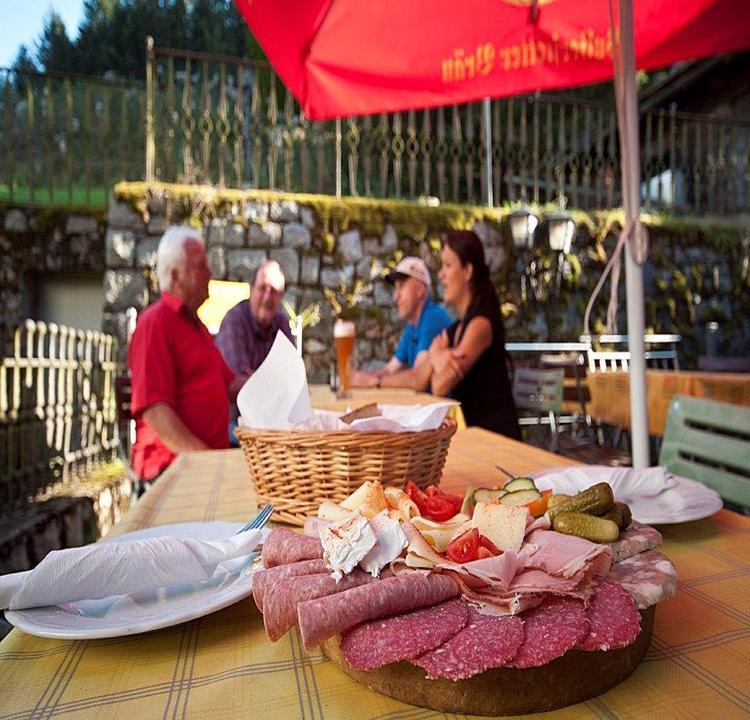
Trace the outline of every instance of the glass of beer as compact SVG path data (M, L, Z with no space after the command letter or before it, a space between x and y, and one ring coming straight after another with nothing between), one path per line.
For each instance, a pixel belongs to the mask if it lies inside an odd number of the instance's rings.
M355 326L353 322L340 319L337 319L334 325L334 338L336 351L339 381L337 397L345 398L350 397L351 379L351 369L355 337Z

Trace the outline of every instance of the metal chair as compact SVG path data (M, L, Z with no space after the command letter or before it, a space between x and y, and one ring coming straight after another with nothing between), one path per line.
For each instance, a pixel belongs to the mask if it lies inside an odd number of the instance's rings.
M676 395L670 405L659 460L669 471L695 480L717 491L724 500L750 509L750 409L740 406L681 395Z
M539 426L548 423L550 430L550 438L549 449L555 452L559 443L558 417L562 409L564 371L560 369L543 369L524 367L516 367L513 379L513 396L517 409L523 413L519 418L519 426Z

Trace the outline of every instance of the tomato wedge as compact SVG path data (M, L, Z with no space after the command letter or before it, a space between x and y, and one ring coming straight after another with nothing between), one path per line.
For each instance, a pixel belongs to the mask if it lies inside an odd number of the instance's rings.
M477 551L477 558L478 560L490 558L495 556L490 550L480 545Z
M479 533L476 528L473 528L463 533L448 545L446 549L446 554L449 559L458 563L465 563L477 559L477 555L479 546Z
M456 513L454 505L447 496L437 494L428 497L420 508L422 515L437 522L442 522L448 520L453 517Z
M485 536L480 534L479 539L480 548L481 548L489 552L491 556L496 556L501 554L502 552L490 539Z
M416 503L420 510L427 498L426 494L416 486L410 479L406 484L405 491L412 501Z

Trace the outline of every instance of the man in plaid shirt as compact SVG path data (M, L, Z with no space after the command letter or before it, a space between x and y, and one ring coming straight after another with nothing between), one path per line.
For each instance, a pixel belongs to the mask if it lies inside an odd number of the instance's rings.
M223 320L216 338L216 345L227 364L236 374L248 377L260 366L268 354L279 329L294 343L288 319L279 309L284 294L285 278L277 261L266 261L257 268L248 302L243 300L228 311ZM230 408L230 419L229 432L230 442L236 447L237 441L234 435L239 412L235 401Z

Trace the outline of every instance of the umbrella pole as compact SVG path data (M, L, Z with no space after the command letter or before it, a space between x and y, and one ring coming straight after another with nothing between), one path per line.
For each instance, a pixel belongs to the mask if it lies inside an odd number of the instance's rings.
M616 69L617 102L621 106L619 111L623 199L626 227L634 229L640 215L640 178L638 105L635 82L635 58L633 20L633 0L620 0L620 45L621 61L619 74ZM647 409L644 340L644 292L642 267L635 260L633 253L637 230L631 230L625 249L626 303L630 358L629 370L632 450L633 468L643 468L650 465Z

